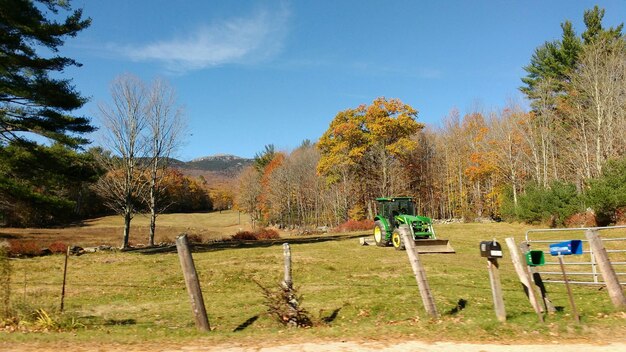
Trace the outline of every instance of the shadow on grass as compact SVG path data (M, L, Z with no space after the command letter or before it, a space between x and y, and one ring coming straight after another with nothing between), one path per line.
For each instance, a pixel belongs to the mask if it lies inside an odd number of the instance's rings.
M244 322L238 326L233 330L233 332L237 332L242 331L254 323L259 318L259 314L248 319Z
M14 239L18 238L18 236L13 234L3 233L0 232L0 239Z
M464 299L461 298L457 303L457 305L449 311L445 313L448 315L455 315L466 307L468 301Z
M134 325L136 324L136 320L134 319L109 319L105 321L104 325Z
M304 244L351 240L370 235L369 234L335 235L310 237L298 238L297 237L271 240L243 241L226 241L203 244L191 244L191 250L195 253L216 251L229 249L246 248L263 248L281 245L286 242L290 244ZM143 254L155 254L177 252L176 245L169 245L171 246L146 248L136 248L124 250L128 252L135 252ZM359 245L355 242L355 246Z
M333 322L337 317L341 308L336 308L338 309L333 310L331 314L329 316L321 318L321 321L324 323L329 324Z

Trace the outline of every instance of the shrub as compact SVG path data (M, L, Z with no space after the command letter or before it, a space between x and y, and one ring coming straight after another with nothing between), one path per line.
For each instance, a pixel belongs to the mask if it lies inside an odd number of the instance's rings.
M294 327L307 328L313 325L312 321L307 310L301 307L302 296L299 296L297 290L292 287L281 285L276 289L272 290L263 286L258 281L253 280L260 288L265 299L264 303L268 309L268 314L281 324L290 327Z
M370 230L374 228L374 221L367 219L365 220L359 220L361 221L353 220L349 220L335 228L335 232L346 232L357 231Z
M65 253L67 250L67 244L58 241L53 243L48 246L49 250L53 253Z
M23 256L27 256L27 257L40 255L42 253L41 246L34 241L22 240L9 240L9 255L14 257Z
M241 241L250 240L260 240L279 239L280 237L279 233L273 229L263 228L253 232L249 231L240 231L231 237L232 240L237 240Z
M615 213L615 217L616 219L615 224L619 226L620 225L626 225L626 207L620 207L622 208L618 208Z
M187 234L187 238L189 243L194 244L199 244L203 242L203 239L201 235L195 234Z
M583 213L576 213L566 219L564 222L565 227L573 228L580 227L594 227L598 226L596 217L593 212L588 211Z
M510 201L503 203L502 212L506 218L513 218L530 224L545 223L552 227L557 226L562 226L566 219L581 209L581 200L577 193L575 185L570 183L554 182L547 189L543 187L533 184L528 185L525 192L518 196L518 206L515 208Z
M256 237L258 240L279 239L280 237L279 233L276 230L272 229L265 228L258 230L256 233Z
M590 186L585 195L585 201L594 211L597 217L599 226L617 222L617 212L619 208L626 206L626 156L621 159L609 161L604 167L601 176L590 182Z
M238 231L236 234L231 237L234 240L238 240L242 241L247 240L257 240L257 239L254 233L249 231Z

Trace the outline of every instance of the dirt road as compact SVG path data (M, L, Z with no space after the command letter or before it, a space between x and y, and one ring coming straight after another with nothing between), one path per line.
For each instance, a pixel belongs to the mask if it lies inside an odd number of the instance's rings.
M376 351L389 352L516 352L543 351L549 349L561 352L626 352L626 340L623 342L615 342L608 344L566 344L556 343L545 345L531 344L527 345L487 344L473 344L446 342L429 343L418 341L407 341L394 344L390 344L375 342L358 342L352 341L336 342L302 343L296 344L276 345L268 344L264 346L243 346L234 344L214 345L199 343L185 344L187 345L169 344L104 345L98 344L91 345L63 344L0 344L0 351L14 351L35 352L57 350L70 350L74 352L90 352L94 351L131 352L148 351L153 352L157 351L164 352L190 352L195 351L206 352L338 352L359 351L372 352Z

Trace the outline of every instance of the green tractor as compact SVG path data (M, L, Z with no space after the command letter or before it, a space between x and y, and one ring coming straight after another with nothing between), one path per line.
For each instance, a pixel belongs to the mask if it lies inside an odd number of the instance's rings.
M386 247L391 243L396 250L405 250L405 245L402 236L402 232L408 232L413 239L417 248L420 253L456 253L450 245L448 240L437 239L433 228L431 219L427 217L415 215L415 209L412 197L390 197L388 198L377 198L378 206L378 214L375 216L374 239L377 246Z

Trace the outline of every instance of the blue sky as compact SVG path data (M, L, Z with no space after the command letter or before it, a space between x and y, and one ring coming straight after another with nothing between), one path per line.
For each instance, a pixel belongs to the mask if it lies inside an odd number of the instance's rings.
M511 99L523 102L518 87L534 49L545 41L556 39L561 35L560 23L570 18L579 34L585 29L582 20L583 11L597 4L606 9L605 26L614 26L626 20L626 1L383 1L349 0L286 1L84 0L74 0L71 5L82 8L93 21L92 26L67 41L60 52L82 63L83 67L67 69L65 75L72 77L77 89L91 99L79 113L94 117L93 122L97 125L97 103L108 101L110 82L119 74L132 73L147 81L157 77L166 78L177 91L179 103L185 107L189 130L176 157L185 160L220 153L251 157L269 143L282 150L294 149L305 139L318 140L338 111L371 102L376 97L398 98L419 110L418 121L435 126L455 107L463 114L477 108L488 111L502 107Z

